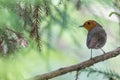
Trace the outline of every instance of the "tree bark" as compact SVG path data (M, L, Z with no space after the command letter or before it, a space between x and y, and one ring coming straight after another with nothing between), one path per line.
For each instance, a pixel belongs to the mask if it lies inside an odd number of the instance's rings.
M111 51L99 56L93 58L89 60L87 60L81 63L74 65L62 68L60 68L58 69L44 74L38 75L30 79L31 80L46 80L59 76L73 71L77 71L85 68L88 67L92 66L92 65L97 63L111 58L114 57L118 56L120 53L120 47L116 49L112 51Z

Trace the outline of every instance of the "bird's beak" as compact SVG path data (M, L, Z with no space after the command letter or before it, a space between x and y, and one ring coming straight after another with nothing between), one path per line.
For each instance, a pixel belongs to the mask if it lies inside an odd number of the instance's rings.
M80 26L78 27L85 27L82 25Z

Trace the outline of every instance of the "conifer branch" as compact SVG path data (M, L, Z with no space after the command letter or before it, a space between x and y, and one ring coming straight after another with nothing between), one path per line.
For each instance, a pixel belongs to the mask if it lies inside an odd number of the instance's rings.
M78 64L66 67L55 70L44 74L38 75L30 79L31 80L47 80L61 75L74 71L76 71L84 69L87 67L93 66L92 65L105 60L118 56L120 53L120 47L114 50L101 55L93 58L94 59L90 59Z

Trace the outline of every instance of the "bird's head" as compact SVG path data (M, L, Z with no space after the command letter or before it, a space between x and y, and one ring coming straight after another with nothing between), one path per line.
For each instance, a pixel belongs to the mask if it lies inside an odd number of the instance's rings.
M81 26L78 27L83 27L87 29L89 31L94 28L96 27L100 27L98 26L102 27L95 21L93 20L89 20L87 21Z

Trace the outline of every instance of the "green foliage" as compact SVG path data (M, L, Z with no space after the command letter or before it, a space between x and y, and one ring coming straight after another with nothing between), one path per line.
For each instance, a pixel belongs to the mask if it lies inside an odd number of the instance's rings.
M89 77L89 76L94 74L95 75L103 75L105 79L106 78L108 79L113 78L113 80L120 80L120 75L114 71L110 69L105 69L101 68L103 69L99 68L101 69L93 68L87 68L83 70L79 73L86 72L87 72L87 77Z

